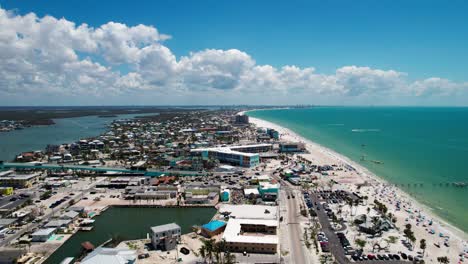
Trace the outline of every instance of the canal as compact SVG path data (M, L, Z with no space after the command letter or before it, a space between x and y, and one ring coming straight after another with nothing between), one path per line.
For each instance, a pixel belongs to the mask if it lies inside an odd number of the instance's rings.
M75 234L69 239L43 263L50 264L57 264L67 257L76 257L80 255L82 242L88 241L97 246L114 237L120 238L124 240L139 239L145 238L150 231L150 227L173 222L177 223L181 228L183 234L191 232L192 225L201 225L210 221L216 212L216 208L131 208L111 207L100 215L95 218L94 227L92 231L80 231Z

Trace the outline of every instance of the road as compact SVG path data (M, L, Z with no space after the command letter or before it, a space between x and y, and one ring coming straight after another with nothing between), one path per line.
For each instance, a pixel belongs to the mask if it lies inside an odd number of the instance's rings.
M292 194L294 193L294 188L289 185L289 183L282 181L281 178L273 173L271 173L272 177L278 181L282 183L281 188L280 203L284 203L286 206L287 217L286 220L288 230L287 230L289 242L289 251L290 251L288 255L291 259L291 263L298 264L304 264L308 263L306 259L308 259L305 254L309 254L305 250L302 241L303 234L299 223L299 219L301 216L299 210L298 200L302 198L300 194L294 194L295 198L292 198ZM289 194L290 199L286 199Z
M288 231L290 243L290 251L292 263L301 264L307 264L306 259L304 255L304 248L302 244L302 234L300 225L298 222L298 218L300 217L300 213L298 209L297 199L300 197L296 196L293 200L292 195L293 191L287 189L286 193L292 197L290 199L286 199L287 207L287 215Z

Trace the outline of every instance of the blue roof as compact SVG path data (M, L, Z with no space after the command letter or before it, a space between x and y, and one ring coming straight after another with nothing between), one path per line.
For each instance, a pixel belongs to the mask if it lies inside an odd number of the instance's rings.
M226 223L222 221L217 220L213 220L208 223L203 225L202 228L206 229L210 231L214 231L226 225Z

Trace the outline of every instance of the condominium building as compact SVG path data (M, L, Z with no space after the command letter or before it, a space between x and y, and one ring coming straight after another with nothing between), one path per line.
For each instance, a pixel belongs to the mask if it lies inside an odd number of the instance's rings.
M203 158L209 158L218 159L222 163L226 163L238 166L249 167L254 167L258 165L260 161L258 152L264 152L268 151L272 149L272 144L256 144L254 145L250 145L230 146L222 147L208 148L192 149L191 151L192 155L197 156L197 155Z
M245 125L249 124L249 116L245 115L236 115L235 118L235 124L240 124Z
M219 160L221 163L225 163L237 166L248 167L254 167L258 165L260 161L259 154L255 153L246 153L232 150L228 148L224 147L220 147L218 148L195 149L191 150L192 155L198 155L204 158L210 158Z
M278 243L279 239L277 234L278 220L256 219L236 219L230 218L224 232L223 238L226 242L226 245L229 251L236 252L261 253L273 254L277 253Z

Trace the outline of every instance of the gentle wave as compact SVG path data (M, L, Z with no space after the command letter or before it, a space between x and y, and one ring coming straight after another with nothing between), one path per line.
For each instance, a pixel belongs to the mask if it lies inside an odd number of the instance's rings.
M378 129L353 129L350 131L355 132L379 132L382 130Z

